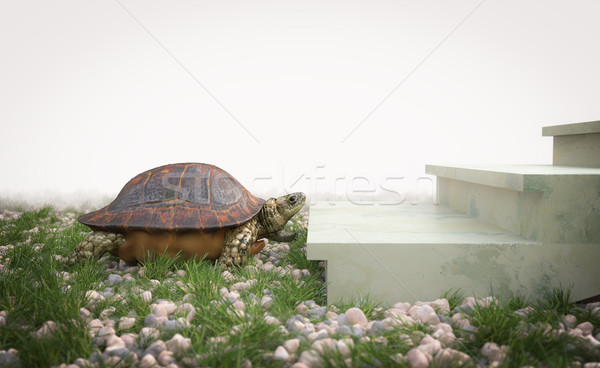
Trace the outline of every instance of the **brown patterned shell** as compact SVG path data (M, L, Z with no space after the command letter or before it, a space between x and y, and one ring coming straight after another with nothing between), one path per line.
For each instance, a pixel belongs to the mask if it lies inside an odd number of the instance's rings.
M135 176L125 185L114 201L102 209L80 216L77 220L93 229L114 232L124 232L128 230L167 231L212 230L241 224L249 220L259 212L265 201L251 194L235 179L225 171L213 165L198 163L181 163L166 165L152 169Z

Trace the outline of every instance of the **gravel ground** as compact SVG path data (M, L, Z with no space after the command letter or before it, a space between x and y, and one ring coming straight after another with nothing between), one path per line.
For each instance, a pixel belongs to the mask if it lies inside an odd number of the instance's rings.
M300 301L295 309L296 315L282 322L268 312L273 303L269 290L264 290L263 298L250 301L239 294L252 285L253 280L239 280L227 270L222 275L233 283L229 288L221 287L219 303L228 302L242 315L248 302L259 303L265 310L265 321L278 326L289 338L268 355L273 359L281 361L293 368L318 367L323 365L322 354L326 351L335 351L345 357L347 366L352 366L350 352L354 345L370 341L383 344L388 342L380 335L407 324L424 323L428 332L412 331L400 336L412 347L406 355L394 354L393 360L407 363L412 367L471 365L493 367L501 365L508 351L508 346L499 346L492 342L486 343L481 350L482 359L477 361L461 351L457 338L467 336L477 330L462 313L478 305L485 306L498 301L491 297L479 299L467 296L460 306L451 311L448 299L413 303L399 302L388 308L379 308L373 314L382 318L370 321L359 307L340 310L335 306L321 306L310 300ZM114 287L122 283L134 282L136 277L144 272L143 268L109 260L106 264L107 277L100 288L86 291L91 303L80 309L80 317L89 324L93 343L102 352L76 359L69 365L63 364L58 367L75 368L116 364L128 354L133 365L139 368L193 366L194 362L189 357L177 362L176 357L191 348L191 340L177 333L166 342L157 338L161 329L176 330L189 326L197 311L187 300L189 294L178 301L155 299L152 288L134 290L149 305L152 312L145 316L112 317L114 307L98 310L94 304L107 298L115 297ZM290 273L301 285L303 277L310 275L309 270L280 267L279 256L289 249L288 243L269 244L259 256L256 266L267 272ZM548 333L567 334L586 340L593 347L600 346L600 334L593 335L594 326L589 322L579 322L574 315L565 315L557 330L547 325ZM0 350L0 366L19 361L16 349ZM40 338L50 335L58 328L55 322L48 321L34 334ZM135 333L121 331L130 329L140 317L144 319L144 327ZM75 219L73 212L59 215L65 226L71 225ZM600 314L600 301L582 306L595 314ZM0 220L20 216L18 212L0 210ZM8 312L0 310L0 329L4 325ZM138 348L138 342L154 340L146 349ZM600 363L585 363L584 368L600 367ZM527 307L516 312L525 315L531 310ZM242 363L242 367L252 367L249 360ZM306 225L309 216L304 213L302 219ZM214 340L227 341L228 335ZM68 279L70 274L63 271L63 277ZM153 287L161 283L154 279ZM230 334L237 333L234 326Z

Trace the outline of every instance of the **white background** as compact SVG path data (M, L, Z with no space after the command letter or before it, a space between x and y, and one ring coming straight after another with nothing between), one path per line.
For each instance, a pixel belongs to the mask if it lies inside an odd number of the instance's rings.
M551 163L551 138L541 136L541 126L600 120L600 21L600 2L594 1L249 1L1 1L0 6L0 199L79 204L113 197L131 177L149 168L174 162L207 162L223 167L255 193L281 195L287 191L305 190L313 198L344 197L346 189L376 190L376 197L384 185L402 193L413 192L426 163Z

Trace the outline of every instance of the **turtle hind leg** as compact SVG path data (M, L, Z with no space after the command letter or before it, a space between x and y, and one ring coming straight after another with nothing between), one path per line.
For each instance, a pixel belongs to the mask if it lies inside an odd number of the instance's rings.
M125 243L125 239L122 235L118 234L100 231L94 231L89 235L80 243L76 246L72 253L64 259L64 264L68 266L78 263L82 263L86 260L92 258L98 259L108 252L114 255L118 254L118 248Z

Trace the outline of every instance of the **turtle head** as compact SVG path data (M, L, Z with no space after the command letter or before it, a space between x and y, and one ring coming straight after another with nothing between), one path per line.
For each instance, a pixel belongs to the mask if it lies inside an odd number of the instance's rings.
M284 231L285 224L304 206L306 198L305 194L301 192L297 192L276 198L272 198L266 201L259 215L259 221L265 230L264 236L272 240L279 241L292 241L296 234Z
M285 220L284 224L296 214L300 211L300 209L304 206L306 198L305 194L301 192L298 192L283 196L282 196L274 200L276 201L277 211Z

